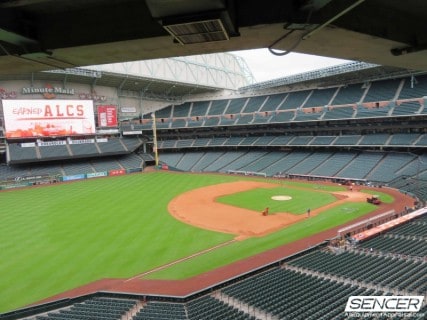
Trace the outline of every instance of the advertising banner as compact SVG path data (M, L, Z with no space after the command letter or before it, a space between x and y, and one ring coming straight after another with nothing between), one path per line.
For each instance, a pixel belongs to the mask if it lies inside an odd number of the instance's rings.
M71 181L85 179L86 177L86 175L84 174L78 174L74 175L64 176L60 179L65 182L66 181Z
M0 190L4 190L11 189L19 188L32 186L32 183L28 182L27 183L23 183L7 185L0 186Z
M109 176L113 176L124 175L126 174L126 170L124 169L117 169L115 170L110 170L109 172Z
M86 178L91 179L89 178L104 177L108 176L108 172L106 170L105 172L101 172L89 173L86 174Z
M112 105L101 105L97 107L98 113L98 126L101 127L117 127L118 123L117 118L117 110L116 106Z
M137 111L135 107L121 107L121 112L124 113L136 113Z
M2 100L3 108L6 139L19 138L48 137L79 135L88 135L95 134L95 129L93 105L93 101L89 100Z

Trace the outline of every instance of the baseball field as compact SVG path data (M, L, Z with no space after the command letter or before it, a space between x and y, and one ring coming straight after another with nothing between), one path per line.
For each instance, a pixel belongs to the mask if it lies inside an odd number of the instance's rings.
M376 206L366 203L364 190L349 194L345 187L340 186L225 175L154 172L124 176L95 179L0 192L0 250L1 254L0 273L0 313L24 306L61 292L104 278L129 278L202 251L207 252L155 272L149 273L144 277L152 279L184 279L342 224L375 210ZM390 203L394 199L383 194L382 198ZM269 215L263 216L261 212L267 208ZM217 249L206 251L219 245Z

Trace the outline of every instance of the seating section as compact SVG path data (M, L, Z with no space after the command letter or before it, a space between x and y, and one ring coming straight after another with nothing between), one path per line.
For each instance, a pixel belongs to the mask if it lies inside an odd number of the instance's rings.
M272 141L270 143L271 146L282 146L286 145L292 140L296 137L293 136L278 136Z
M210 105L210 102L208 101L201 101L197 102L194 102L192 108L190 112L190 117L203 116L205 116Z
M266 167L265 171L267 175L271 176L279 172L285 173L289 171L292 167L301 162L308 157L312 153L308 151L302 151L300 152L293 152L284 154L284 155L281 159L277 161L267 168Z
M235 136L228 138L223 137L194 139L168 140L158 141L158 149L195 148L215 146L280 146L286 145L293 146L384 146L416 146L427 145L427 135L413 134L409 133L407 134L393 134L395 135L383 134L351 135L335 136L308 136L304 135L296 136L291 135L283 136L253 136L247 137Z
M157 130L205 127L264 124L286 123L294 121L320 121L327 120L377 118L382 117L420 115L427 114L427 109L424 105L427 94L427 75L397 79L381 80L370 83L359 83L329 88L286 92L254 96L215 100L203 100L191 102L186 102L180 105L170 105L156 111L157 125ZM152 130L151 123L151 114L144 114L140 123L127 123L122 125L122 131L145 130Z
M221 155L221 157L217 159L217 161L211 163L211 164L204 168L204 171L209 172L226 172L227 169L235 169L234 165L233 167L233 162L243 156L246 152L242 151L230 151L225 153Z
M289 111L287 112L279 112L273 115L270 121L272 123L276 123L287 122L295 118L295 111Z
M82 320L99 319L109 320L107 319L119 319L127 313L130 309L136 305L136 301L134 300L121 299L105 298L97 298L97 297L85 301L82 303L73 304L70 308L65 308L61 310L47 313L46 315L37 316L35 320L65 320L78 319Z
M368 295L381 294L373 290L341 283L331 280L313 276L290 270L276 268L243 281L237 284L224 289L224 293L238 300L265 311L270 315L276 319L332 319L339 315L343 314L344 308L349 296L354 295Z
M317 250L291 262L290 265L323 273L332 276L340 276L352 280L360 281L373 284L421 294L427 289L427 270L422 261L409 260L393 256L378 256L361 252L351 252L347 251L339 254ZM408 281L408 277L413 277L421 281Z
M403 116L427 114L427 109L424 105L427 94L427 75L397 79L381 80L370 83L359 83L320 89L284 92L275 94L215 100L204 100L184 103L180 105L168 106L155 112L158 120L157 129L168 129L241 125L277 123L294 121L311 121L334 120L357 118L371 118L395 116ZM151 114L144 114L141 123L132 124L127 123L122 125L122 131L143 130L151 130Z
M165 151L160 153L161 161L180 170L186 171L213 172L217 171L224 172L228 170L239 170L266 173L269 177L278 173L300 175L307 175L319 177L332 177L365 180L383 183L389 183L401 176L411 176L415 177L404 181L402 185L391 184L398 188L412 187L417 190L417 185L414 181L419 171L427 170L427 163L421 159L418 164L416 156L410 153L387 152L321 151L312 152L303 150L297 151L273 151L269 152L257 150L248 151L228 151L224 150L218 151L207 150L199 151L173 152L169 153ZM240 146L247 141L248 145L253 141L254 137L234 137L232 138L217 138L209 140L209 146L226 146L231 147ZM278 137L260 137L253 146L258 142L262 145L277 146L287 145L294 137L282 136ZM417 181L419 186L422 181Z
M118 161L120 166L126 169L141 168L144 166L144 161L145 161L140 155L132 153L133 154L125 155L121 156L117 158L117 162ZM154 159L148 159L152 161Z
M31 164L30 171L33 176L41 175L60 176L64 175L64 172L61 163L53 163L49 162L47 163L41 162L39 163ZM0 172L0 181L1 179L2 174Z
M14 177L23 176L27 176L31 175L31 167L29 166L24 166L20 165L19 167L17 166L9 166L5 164L0 164L0 181L10 180L16 178Z
M238 99L234 99L230 100L230 102L225 112L225 114L238 114L242 113L242 110L245 105L247 101L247 98L236 98Z
M172 115L172 106L168 106L168 107L158 110L155 112L155 116L157 119L166 118L170 118ZM151 119L151 114L148 114L148 119Z
M204 153L203 155L199 160L198 162L193 165L192 170L192 171L197 172L199 172L208 171L204 169L208 167L217 161L224 153L225 152L219 151L210 151L212 152Z
M163 152L159 154L159 160L164 163L168 164L169 166L176 167L177 163L179 162L183 155L182 153L165 153Z
M427 76L425 75L420 75L418 76L417 76L406 78L404 84L400 93L398 99L406 99L417 98L427 96Z
M378 152L364 152L366 153L361 153L355 158L345 167L341 171L336 174L337 177L348 178L360 179L364 179L370 172L379 162L383 158L385 154Z
M335 145L346 146L352 146L357 145L362 136L358 135L344 135L342 136L338 136L334 143Z
M191 102L187 102L180 105L175 105L173 108L173 117L176 118L183 117L187 117L189 116L190 108L192 103Z
M334 98L331 104L332 105L342 105L356 103L360 102L364 92L366 89L362 88L362 84L358 83L359 84L353 84L345 86L340 88L338 92Z
M188 317L184 319L195 320L201 319L206 320L224 319L243 320L253 320L258 319L243 311L229 305L212 297L208 296L205 296L201 298L187 303Z
M289 142L288 145L297 146L305 146L309 144L313 140L313 136L297 136Z
M126 147L127 151L132 152L133 152L143 144L143 142L138 138L122 138L121 140L122 144Z
M382 252L388 252L409 255L420 257L424 257L427 256L427 248L425 239L420 237L415 237L411 235L410 238L402 237L398 234L393 235L395 236L382 235L372 239L365 241L359 245L362 247L368 249L372 248L374 250ZM423 228L426 228L425 224Z
M201 158L204 154L204 152L192 152L190 153L186 153L181 157L179 161L176 165L179 169L185 171L190 171L191 173L193 167Z
M319 153L314 153L309 156L302 161L298 163L294 166L288 170L288 173L293 174L299 174L306 175L310 174L310 172L323 163L327 161L327 159L331 157L333 153L329 152L317 152Z
M345 119L352 118L355 111L355 107L353 106L345 106L341 107L337 107L329 108L323 117L323 119Z
M26 162L37 159L36 147L23 147L19 144L9 144L8 147L10 159L11 162Z
M19 143L11 143L8 145L9 151L9 161L11 164L22 163L36 163L40 161L48 161L70 159L96 157L103 155L110 155L127 154L133 152L142 145L143 142L138 138L110 138L105 141L79 143L76 141L68 141L63 144L53 144L49 145L45 144L30 146L23 146Z
M254 146L266 146L270 144L276 137L274 136L261 136L255 141Z
M221 117L219 122L219 126L230 126L235 124L236 119L235 117L231 115L232 116L223 116Z
M363 138L359 141L359 145L373 145L382 146L386 144L388 139L390 138L389 134L371 134L369 135L364 135Z
M264 154L254 161L240 168L241 171L255 172L266 173L267 169L284 156L284 152L270 152Z
M175 145L177 149L178 148L182 148L191 147L194 142L194 140L192 139L185 139L181 140L177 140Z
M184 320L188 319L186 315L186 312L183 304L179 303L155 302L149 302L131 319L136 320Z
M237 125L247 125L252 123L253 119L253 114L246 114L238 117L234 124Z
M99 158L97 159L92 159L91 161L93 169L94 167L95 172L101 172L113 170L123 169L119 163L115 158Z
M63 171L65 175L73 175L96 172L95 171L91 163L85 160L81 160L79 161L72 161L63 163Z
M39 152L42 160L53 159L60 159L66 157L70 157L70 154L68 150L67 145L57 145L53 146L40 146L39 148Z
M324 89L314 90L307 101L305 103L303 107L306 108L325 106L329 105L331 100L333 96L337 90L337 88L331 88L329 89Z
M264 96L259 96L255 97L250 97L246 105L242 111L242 113L254 113L259 111L263 105L266 99L266 97Z
M122 153L126 152L125 146L121 143L121 139L108 139L108 141L107 142L97 143L101 153L106 154L115 154Z
M332 154L328 159L310 172L310 175L316 176L333 177L345 167L349 163L356 157L357 157L357 153L353 152L337 152Z
M389 79L391 80L376 81L372 82L364 99L363 102L389 101L393 99L397 93L397 90L401 82L401 79Z
M289 94L285 93L281 93L283 94L277 94L268 96L268 98L265 102L261 109L258 111L262 112L273 111L277 110L287 96Z
M226 172L229 170L236 170L238 171L243 169L241 168L247 166L266 154L266 152L262 151L253 151L245 154L243 154L238 158L231 162L221 168L220 172Z
M100 153L97 148L96 144L92 143L86 143L84 144L71 144L69 145L71 152L73 156L90 156L99 155Z
M323 113L323 111L319 112L315 111L313 113L310 109L310 111L298 111L296 114L295 121L309 121L318 120L322 117Z
M387 117L391 109L389 104L388 106L376 107L370 107L358 106L356 110L356 114L355 117L360 118L370 118L383 117Z
M331 145L336 138L336 136L317 136L313 138L310 144L310 145L315 146L326 146Z
M387 153L384 157L366 178L371 181L389 182L397 178L398 176L396 173L402 168L407 165L415 159L414 155L407 153Z
M392 116L404 116L416 114L420 112L422 106L419 101L405 101L400 103L395 106L392 112Z
M426 239L427 237L427 215L425 215L417 219L415 219L405 224L396 227L388 232L389 235L395 235L407 237L411 237L421 239Z
M415 145L420 146L427 146L427 134L423 134L417 141L416 139Z
M208 112L208 115L223 115L229 102L229 100L213 100L210 108Z
M311 91L303 91L293 92L289 93L286 99L280 106L278 110L287 110L296 109L300 108L308 96Z
M398 146L408 146L413 144L420 136L419 134L407 133L405 134L401 133L403 134L396 133L398 134L393 134L391 138L388 143L389 145Z

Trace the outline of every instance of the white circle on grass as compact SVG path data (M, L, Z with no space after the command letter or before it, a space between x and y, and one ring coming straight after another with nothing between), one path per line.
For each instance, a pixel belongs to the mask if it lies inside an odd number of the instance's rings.
M272 200L281 201L287 201L292 199L292 197L285 195L275 195L277 196L272 196L271 198Z

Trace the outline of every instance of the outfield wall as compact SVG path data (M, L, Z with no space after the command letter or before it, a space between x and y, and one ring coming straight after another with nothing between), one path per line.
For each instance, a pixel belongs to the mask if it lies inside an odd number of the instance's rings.
M14 189L27 187L39 185L51 184L59 182L65 182L88 179L103 177L124 175L133 173L142 172L143 168L132 168L130 169L119 169L107 171L87 173L81 174L61 176L54 176L44 175L32 176L18 177L6 181L0 182L0 190Z

